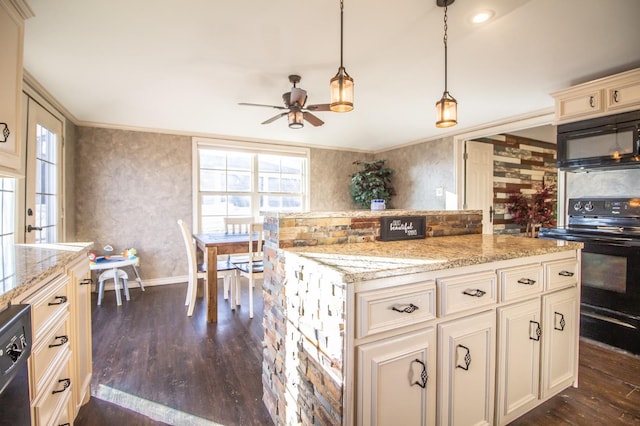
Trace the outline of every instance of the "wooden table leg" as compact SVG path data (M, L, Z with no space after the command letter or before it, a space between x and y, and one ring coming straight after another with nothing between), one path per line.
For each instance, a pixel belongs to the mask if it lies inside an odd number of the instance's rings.
M207 246L205 254L207 258L207 284L205 287L205 293L204 297L207 315L207 322L217 322L218 297L217 284L217 247L213 246L208 248Z

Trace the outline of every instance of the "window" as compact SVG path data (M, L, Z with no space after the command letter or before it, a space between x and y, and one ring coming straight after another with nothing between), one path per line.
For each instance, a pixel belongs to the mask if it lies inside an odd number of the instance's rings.
M262 145L238 143L234 146L209 140L195 139L196 154L194 163L198 213L198 229L202 232L224 232L224 218L228 216L249 216L258 217L267 212L300 212L306 210L308 193L308 149L270 149Z
M0 294L4 293L16 286L16 270L14 253L15 233L16 183L16 179L12 178L0 178L0 204L2 215L2 219L0 222L0 288Z

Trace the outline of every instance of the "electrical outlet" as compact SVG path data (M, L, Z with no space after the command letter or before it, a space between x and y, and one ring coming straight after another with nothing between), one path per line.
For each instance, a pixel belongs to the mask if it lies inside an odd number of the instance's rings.
M442 187L438 187L435 192L437 197L442 197L444 194L444 189Z

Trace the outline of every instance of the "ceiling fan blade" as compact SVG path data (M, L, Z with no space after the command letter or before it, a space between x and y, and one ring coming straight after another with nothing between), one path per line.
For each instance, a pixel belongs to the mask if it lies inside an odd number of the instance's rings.
M262 125L271 123L284 116L287 115L287 112L285 112L277 115L261 123Z
M309 112L303 112L303 118L313 125L314 126L320 126L324 124L324 122L316 116L312 114Z
M249 103L246 103L242 102L244 103L238 103L238 105L247 106L265 107L279 109L289 109L281 106L270 105L262 104Z
M313 105L309 105L305 108L308 110L313 111L330 111L330 104L315 104Z
M290 104L293 105L297 103L300 107L303 107L306 101L307 97L307 92L303 89L295 87L294 86L291 90L290 95Z

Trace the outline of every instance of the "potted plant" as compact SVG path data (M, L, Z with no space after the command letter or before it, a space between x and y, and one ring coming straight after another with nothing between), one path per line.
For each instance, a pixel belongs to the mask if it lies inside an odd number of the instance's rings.
M544 225L555 225L555 209L556 205L554 189L555 191L555 185L545 185L544 180L541 185L532 196L528 197L521 193L511 194L506 205L508 213L512 215L513 222L526 227L525 232L527 236L535 237L537 228Z
M377 160L372 162L356 161L352 163L358 166L362 169L351 175L351 183L349 187L352 199L355 204L363 208L370 208L372 200L379 199L384 200L386 207L390 208L390 199L396 193L391 183L391 179L394 173L392 169L385 167L386 160Z

